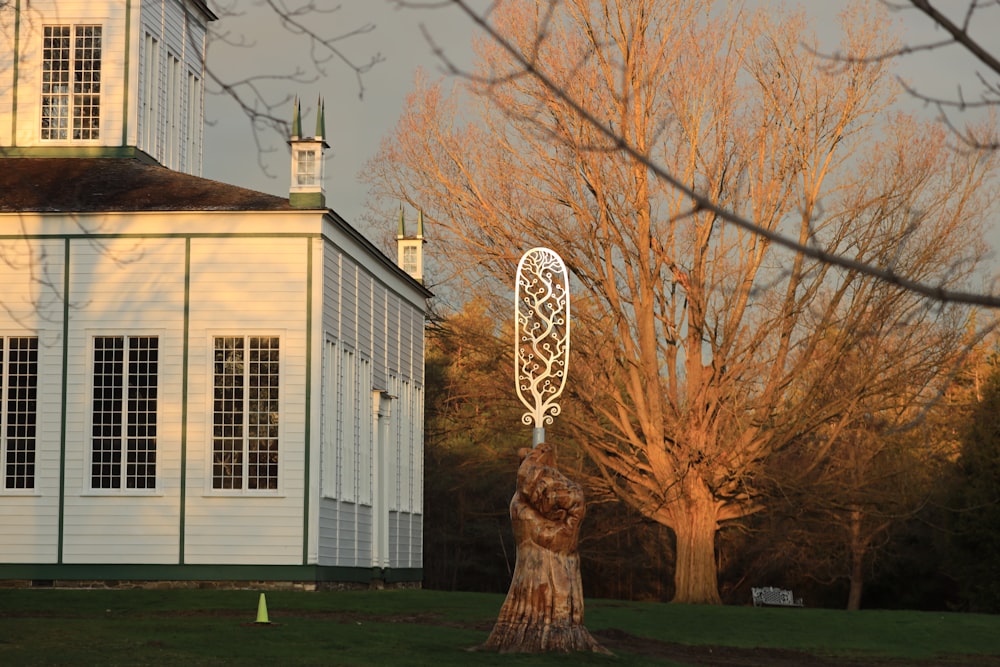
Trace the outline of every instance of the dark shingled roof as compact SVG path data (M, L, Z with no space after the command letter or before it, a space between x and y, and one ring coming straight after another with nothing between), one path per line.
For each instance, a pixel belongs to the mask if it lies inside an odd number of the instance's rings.
M287 199L178 172L134 158L16 158L0 157L0 212L99 212L122 211L190 211L207 210L228 211L265 211L294 210Z

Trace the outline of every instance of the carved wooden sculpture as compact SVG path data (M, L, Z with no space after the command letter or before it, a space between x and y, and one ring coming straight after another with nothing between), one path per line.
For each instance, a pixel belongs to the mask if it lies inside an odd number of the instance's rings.
M584 627L584 605L577 547L580 526L585 513L585 502L581 487L556 469L554 447L542 442L535 449L520 449L521 462L517 474L517 489L509 506L517 549L516 564L508 594L490 636L480 649L503 652L590 651L608 653Z

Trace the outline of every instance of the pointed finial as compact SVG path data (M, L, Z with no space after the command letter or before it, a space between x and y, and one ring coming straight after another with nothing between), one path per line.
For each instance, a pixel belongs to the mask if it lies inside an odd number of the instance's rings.
M424 235L424 226L423 213L422 209L418 209L417 239L422 239Z
M325 137L325 104L321 96L320 98L319 96L317 106L317 115L316 138L320 139Z
M301 137L301 112L299 98L296 95L293 108L293 117L291 133L292 138L296 139Z
M399 213L399 217L398 232L397 237L401 239L405 237L405 219L403 205L404 204L400 203Z

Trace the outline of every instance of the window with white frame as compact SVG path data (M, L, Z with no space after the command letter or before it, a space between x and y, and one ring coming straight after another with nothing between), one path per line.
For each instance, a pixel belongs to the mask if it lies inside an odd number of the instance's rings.
M91 488L96 490L113 489L156 489L157 429L158 336L95 336L93 346L93 366Z
M100 124L101 64L102 52L102 27L98 25L44 26L43 32L40 135L42 140L99 140Z
M33 489L35 482L38 362L38 337L0 337L0 422L0 449L3 453L3 488L7 490Z
M212 489L221 490L278 490L279 440L279 338L271 336L216 336L214 342Z
M403 254L402 267L404 271L411 275L416 275L418 272L418 258L417 247L413 245L407 245L403 247Z
M297 158L296 165L296 185L304 187L314 186L318 184L317 173L318 175L317 162L318 158L316 149L300 149L296 151Z

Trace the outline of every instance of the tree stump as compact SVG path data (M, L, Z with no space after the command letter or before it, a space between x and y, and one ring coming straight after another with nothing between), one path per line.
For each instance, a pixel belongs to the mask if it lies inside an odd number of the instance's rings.
M609 653L591 635L584 625L584 604L577 548L580 526L585 513L583 489L556 469L554 447L542 442L535 449L520 449L521 462L517 474L517 488L510 505L513 532L517 543L516 563L509 591L490 636L478 649L502 652L564 652L587 651Z

